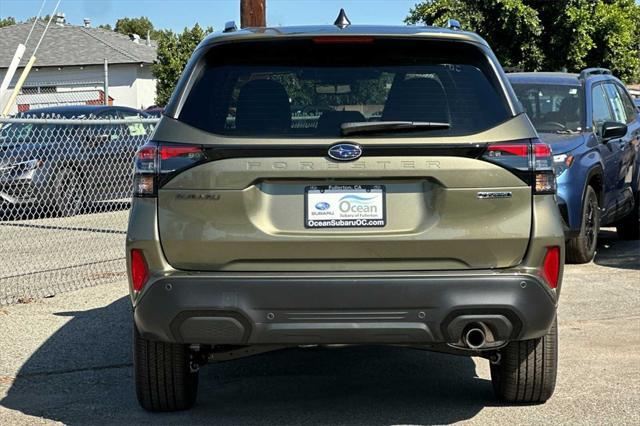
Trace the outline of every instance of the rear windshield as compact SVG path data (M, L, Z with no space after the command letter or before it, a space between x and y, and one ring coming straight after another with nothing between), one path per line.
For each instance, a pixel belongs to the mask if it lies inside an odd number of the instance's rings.
M554 133L577 132L581 131L584 120L582 93L580 85L568 85L533 83L511 83L518 98L537 131L541 133Z
M282 42L248 42L216 46L205 54L196 70L195 79L178 118L185 123L212 133L233 136L300 138L309 137L340 137L344 123L404 121L448 124L447 128L439 127L394 131L394 135L411 136L423 134L436 136L473 134L490 128L508 119L511 115L500 85L485 55L476 47L462 43L404 40L388 40L359 39L354 42L334 43L332 39L306 39ZM383 136L390 131L380 128L372 136Z

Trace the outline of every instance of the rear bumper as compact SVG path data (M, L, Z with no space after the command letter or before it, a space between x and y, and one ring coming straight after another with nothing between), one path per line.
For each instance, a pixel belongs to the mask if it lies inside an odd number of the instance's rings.
M558 178L558 187L556 197L563 222L566 238L572 238L578 235L580 231L582 223L582 191L573 180L567 180L566 172Z
M480 322L488 326L497 341L523 340L543 336L552 324L556 310L556 295L535 275L473 272L465 274L418 274L400 273L358 276L351 274L325 276L317 275L201 275L177 273L151 282L134 307L135 323L144 337L154 340L185 343L250 345L255 344L325 344L386 343L390 344L457 343L464 327L472 322Z

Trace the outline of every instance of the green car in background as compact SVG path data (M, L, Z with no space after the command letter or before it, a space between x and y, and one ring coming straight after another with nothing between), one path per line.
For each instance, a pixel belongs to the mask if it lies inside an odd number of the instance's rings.
M134 197L126 244L134 327L135 376L138 400L146 410L167 411L190 408L196 400L198 370L204 363L300 345L380 344L399 345L489 359L496 397L514 403L546 402L555 388L558 350L556 312L564 262L564 233L554 194L556 189L550 147L540 142L489 46L477 35L449 27L328 26L230 30L207 37L195 51L151 140L137 153Z

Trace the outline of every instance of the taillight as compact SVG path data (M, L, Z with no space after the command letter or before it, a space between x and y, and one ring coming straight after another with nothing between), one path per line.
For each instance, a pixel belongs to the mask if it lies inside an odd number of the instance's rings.
M130 259L131 271L132 282L134 291L139 292L143 289L149 277L148 267L142 251L138 249L132 249L130 253L131 257Z
M560 266L560 248L556 246L548 247L545 256L543 263L542 274L543 277L546 281L549 287L553 289L557 288L559 280Z
M490 144L483 155L483 159L500 165L508 169L532 186L535 194L554 194L556 191L556 185L555 176L553 170L553 159L550 147L536 139L501 143Z
M550 146L537 140L533 140L532 149L532 170L534 173L535 178L534 187L534 193L539 194L555 194L557 187L556 178L553 167L553 158Z
M136 155L135 164L134 187L134 196L141 197L153 197L157 195L158 186L162 185L173 173L185 169L203 161L207 158L202 146L182 144L162 144L152 141L141 147Z
M151 196L155 195L155 181L157 170L157 144L150 142L140 148L136 155L134 169L134 196Z
M491 157L513 156L516 158L527 159L529 152L529 147L528 143L509 143L505 144L497 144L489 145L487 149L488 155Z
M553 156L554 168L554 172L557 178L558 177L563 174L566 170L570 168L574 161L574 156L570 154L560 154Z
M200 155L202 152L202 148L198 146L192 146L188 145L182 146L176 146L160 145L160 156L161 160L167 160L182 157L187 157L195 155Z

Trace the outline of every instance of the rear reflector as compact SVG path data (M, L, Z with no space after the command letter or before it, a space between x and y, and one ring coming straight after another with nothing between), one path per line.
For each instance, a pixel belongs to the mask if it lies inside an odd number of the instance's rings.
M548 247L547 252L544 259L542 273L543 277L547 282L548 286L553 289L557 288L559 280L560 264L560 248L556 246L552 247Z
M149 276L147 264L142 251L137 249L131 249L131 273L133 288L135 292L140 292L144 287L147 281Z

